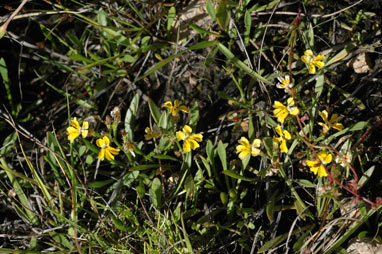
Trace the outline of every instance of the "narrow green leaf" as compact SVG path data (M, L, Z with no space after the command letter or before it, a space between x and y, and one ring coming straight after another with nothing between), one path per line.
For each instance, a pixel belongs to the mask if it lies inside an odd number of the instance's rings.
M159 168L159 164L149 164L147 165L137 165L130 168L130 171L138 171L150 169L155 168Z
M199 105L197 101L195 101L191 108L190 115L190 120L189 124L192 129L195 130L197 124L199 119Z
M167 25L167 33L169 33L171 29L171 27L176 16L176 10L174 6L172 6L169 10L168 14Z
M212 35L216 37L224 37L224 35L220 34L215 32L209 31L195 24L191 24L189 27L192 29L193 29L198 32L203 36L210 35Z
M160 110L153 100L150 98L148 98L148 103L151 114L151 115L153 118L153 119L158 126L159 120L161 116Z
M223 167L223 170L227 170L227 161L226 150L224 145L222 141L220 140L218 144L217 150L218 152L219 157Z
M179 159L175 157L167 155L161 154L156 154L158 155L154 155L151 157L163 160L170 160L174 161L179 162Z
M243 62L238 59L237 58L229 49L219 42L217 42L218 47L219 49L227 58L229 60L238 67L243 70L249 74L254 78L259 81L261 81L267 84L272 86L274 84L273 83L269 81L256 72L250 68Z
M133 126L135 122L136 117L139 107L139 100L140 96L137 92L133 98L127 111L126 114L124 123L126 132L131 141L135 140L134 139L134 135Z
M316 80L315 89L316 96L315 99L317 99L321 96L324 86L324 75L322 74L318 76Z
M99 188L109 184L113 182L115 182L115 180L113 179L107 179L109 180L99 181L89 182L87 185L88 187L93 188Z
M371 167L363 174L358 183L360 186L364 186L366 183L371 177L374 171L375 167L376 166L373 166Z
M216 16L215 9L211 1L209 0L207 0L206 4L206 8L207 12L214 21L216 21Z
M249 10L248 9L245 13L244 18L245 29L244 34L244 42L246 46L249 44L250 37L250 33L252 24L252 20L251 15Z
M249 178L241 175L231 170L224 170L223 173L224 174L233 178L245 181L247 181L251 182L257 180L255 179Z

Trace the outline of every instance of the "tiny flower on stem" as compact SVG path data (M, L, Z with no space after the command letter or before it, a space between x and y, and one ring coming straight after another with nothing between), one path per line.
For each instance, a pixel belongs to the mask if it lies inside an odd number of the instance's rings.
M307 160L306 162L310 169L314 174L317 174L321 177L326 177L327 175L327 173L324 166L323 165L329 164L332 160L332 155L325 152L326 151L322 151L318 153L318 158L316 158L312 160Z
M274 102L273 108L275 108L273 111L274 114L278 121L283 124L285 119L289 114L293 115L297 115L299 113L299 109L296 107L295 106L295 102L293 98L291 96L287 101L287 106L283 105L281 102L277 101Z
M326 110L319 112L319 114L323 120L324 122L325 123L319 122L317 123L323 127L323 132L326 133L332 128L340 131L345 127L340 123L338 123L338 122L340 118L338 115L339 114L333 114L330 119L329 121L328 118L328 113Z
M293 88L293 84L290 81L290 76L288 75L287 74L284 78L278 77L279 83L275 86L280 89L285 89L283 90L287 93L290 93L292 88Z
M73 120L70 120L69 124L70 126L65 130L67 131L68 139L70 142L71 144L80 134L84 138L88 135L88 131L89 123L86 121L83 122L81 127L75 116Z
M162 106L162 107L166 107L170 109L170 112L174 118L177 115L178 111L182 111L186 113L188 113L189 112L187 107L180 101L176 99L174 102L174 104L170 101L165 102Z
M160 129L159 127L155 125L151 130L148 126L145 130L145 134L146 133L144 136L146 140L154 139L158 139L161 135L162 134Z
M310 74L314 74L316 73L316 69L315 67L321 68L325 65L323 61L322 60L324 59L324 55L318 54L320 55L314 56L312 50L306 50L301 58L302 61L308 65L309 73Z
M274 136L273 141L275 145L280 147L280 151L283 153L288 153L288 148L286 142L286 141L291 139L291 134L286 130L282 130L281 126L279 124L275 129L276 133L281 137L275 137Z
M347 164L346 163L350 164L352 160L352 158L353 158L351 153L349 152L348 152L344 154L340 154L343 156L336 156L335 162L340 164L340 166L345 167L347 167Z
M114 148L110 146L110 141L108 137L107 136L103 136L105 137L96 140L96 142L97 146L101 148L101 150L98 155L98 158L102 160L103 161L105 157L108 161L114 160L114 155L118 155L120 149Z
M178 140L182 140L184 141L183 146L183 151L185 152L189 152L192 150L194 150L201 146L197 143L202 141L203 137L200 133L192 135L192 129L190 126L186 125L185 125L181 131L176 132L176 136Z
M252 143L253 144L250 144L247 138L243 137L242 136L238 142L239 144L236 148L236 153L239 154L239 158L242 160L249 154L251 154L253 156L258 156L261 152L261 150L259 149L261 145L261 140L259 139L254 139Z

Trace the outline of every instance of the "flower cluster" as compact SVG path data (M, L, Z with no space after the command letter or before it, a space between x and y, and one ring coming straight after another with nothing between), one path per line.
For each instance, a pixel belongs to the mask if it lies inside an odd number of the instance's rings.
M71 143L73 143L75 139L81 135L85 139L88 135L89 124L87 121L83 121L82 125L81 127L76 117L73 118L73 119L69 121L69 125L71 125L65 130L67 131L68 139ZM108 137L104 135L104 137L96 140L96 142L97 146L101 148L101 150L98 155L98 158L102 160L106 157L107 160L114 160L114 156L112 155L117 155L121 149L117 149L110 146L110 141Z

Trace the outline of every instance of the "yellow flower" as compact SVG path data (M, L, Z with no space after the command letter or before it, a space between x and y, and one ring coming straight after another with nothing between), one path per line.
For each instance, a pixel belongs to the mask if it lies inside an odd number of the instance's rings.
M194 150L200 146L200 145L197 143L202 141L203 137L201 134L196 134L192 135L192 129L190 126L186 125L182 128L184 129L181 131L176 132L176 136L178 140L182 140L184 141L183 146L183 151L185 152L189 152L192 150Z
M287 99L287 106L283 105L281 102L277 101L275 101L273 107L275 108L273 111L274 114L278 121L282 123L283 124L285 119L289 114L293 115L297 115L299 112L299 110L295 105L294 99L291 97Z
M328 154L324 151L322 151L318 153L318 158L317 158L313 160L307 160L306 162L310 169L314 174L317 174L321 177L326 177L327 175L327 173L323 165L329 164L332 160L332 155L330 154Z
M302 61L308 65L309 73L310 74L314 74L316 73L316 69L315 67L321 68L325 65L323 61L322 60L324 59L324 55L322 55L320 54L314 57L313 54L314 53L310 50L306 50L301 58Z
M253 140L252 145L249 142L247 138L243 137L242 136L238 142L240 145L239 144L236 148L236 153L240 154L239 155L239 157L242 161L248 154L251 154L253 156L258 156L261 152L261 150L259 149L261 145L261 141L262 140L258 139Z
M323 132L326 133L332 128L340 131L345 127L340 123L337 123L340 117L339 118L338 114L333 114L329 121L328 118L328 113L325 109L324 111L319 112L319 114L324 121L324 123L321 122L317 123L323 127Z
M119 153L120 149L117 149L110 146L110 141L108 137L107 136L103 136L105 137L96 140L96 142L97 146L101 148L101 150L98 155L98 158L102 160L103 161L105 157L108 161L114 160L114 155L116 155Z
M158 139L161 135L161 131L159 127L155 126L154 125L153 129L151 129L147 127L145 130L145 133L147 134L144 135L146 140L149 140L155 138L153 139Z
M276 133L281 137L275 137L274 136L273 141L277 147L278 144L280 148L280 150L282 153L286 153L288 152L288 148L286 144L286 140L290 140L291 138L291 134L286 130L282 130L281 126L279 124L275 129Z
M171 101L168 101L163 104L162 107L166 107L170 109L170 112L174 118L176 116L178 111L182 111L186 113L188 113L189 112L187 107L186 106L182 104L182 102L176 99L174 102L174 106Z
M281 82L276 85L277 88L284 89L284 90L286 93L290 93L291 88L292 90L293 85L290 81L290 77L291 76L287 75L283 78L278 77L278 80Z
M68 139L70 142L71 143L81 134L84 139L88 134L88 129L89 125L87 121L85 121L82 123L82 127L80 127L80 125L75 116L73 120L70 120L69 124L70 126L66 129L68 137Z

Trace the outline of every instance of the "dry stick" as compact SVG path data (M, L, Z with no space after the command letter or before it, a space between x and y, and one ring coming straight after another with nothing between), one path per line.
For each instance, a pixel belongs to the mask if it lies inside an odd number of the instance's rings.
M0 33L3 32L5 33L7 30L7 28L9 24L12 20L18 13L26 3L29 0L23 0L21 4L18 7L12 14L8 19L0 28ZM1 35L0 38L2 37Z

